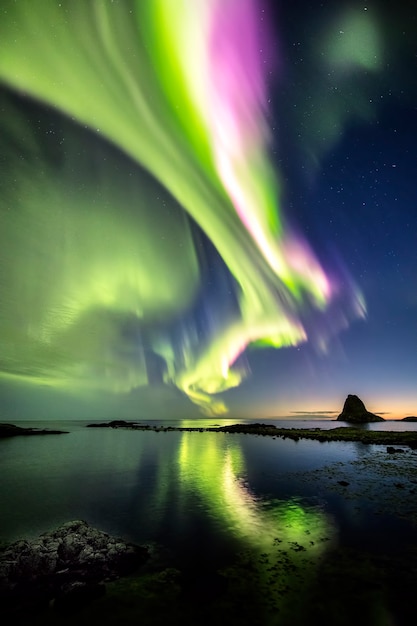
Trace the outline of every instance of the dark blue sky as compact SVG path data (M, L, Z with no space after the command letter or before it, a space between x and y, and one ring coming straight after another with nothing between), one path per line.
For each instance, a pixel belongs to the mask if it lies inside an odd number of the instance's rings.
M417 11L408 3L363 2L351 3L336 2L308 3L299 1L289 4L271 3L275 31L280 33L278 47L282 58L281 75L273 92L273 122L276 140L275 151L278 166L284 173L288 214L301 228L322 260L339 258L365 296L367 320L355 322L334 341L327 355L319 355L308 345L280 351L251 352L249 358L254 375L245 385L243 406L248 403L256 410L257 397L263 397L266 414L295 411L338 410L347 393L358 393L373 411L387 411L387 417L403 416L417 411L417 121ZM364 15L379 28L381 62L378 69L358 68L349 76L323 71L312 53L323 45L318 34L324 32L326 23L335 37L343 37L343 15L352 9L358 15ZM322 119L322 105L330 101L329 111L337 109L335 137ZM228 392L238 401L239 391Z
M349 130L331 154L327 156L313 184L301 183L295 191L292 206L297 205L299 223L303 224L316 251L326 256L326 250L336 250L366 297L367 318L354 323L336 339L327 355L319 355L307 345L278 352L271 350L251 354L250 360L254 374L246 384L248 402L262 390L269 411L274 414L274 406L282 405L290 410L338 410L341 400L349 393L357 393L373 410L392 412L392 417L413 413L417 404L417 194L416 157L417 121L416 109L396 102L389 108L382 110L378 120L368 124L360 124Z

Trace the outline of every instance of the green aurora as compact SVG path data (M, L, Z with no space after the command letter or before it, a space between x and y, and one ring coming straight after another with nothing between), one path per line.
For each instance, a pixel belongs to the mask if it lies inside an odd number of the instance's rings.
M1 234L1 376L78 392L102 389L123 393L150 383L147 353L162 361L163 381L179 388L207 414L221 414L227 410L223 400L211 396L239 384L247 372L239 357L249 345L292 346L311 338L325 348L326 336L306 330L302 321L310 311L324 312L331 303L330 334L365 312L362 296L353 288L341 310L336 306L341 287L326 274L303 239L290 228L283 215L280 186L268 155L268 132L263 108L266 95L260 59L250 59L253 77L227 21L217 24L216 3L200 2L180 9L168 0L109 2L99 0L43 1L5 1L1 24L0 79L4 84L2 134L6 138L0 212ZM227 316L216 313L217 302L210 302L207 318L214 321L203 337L191 315L202 296L202 262L195 223L213 245L233 279L233 292ZM247 108L236 110L237 96L228 88L227 71L217 85L219 59L211 59L213 32L223 46L231 42L231 68L247 92ZM45 139L35 118L43 108L55 121L62 139ZM241 19L250 36L253 4L231 2L233 20ZM186 54L191 45L195 55Z

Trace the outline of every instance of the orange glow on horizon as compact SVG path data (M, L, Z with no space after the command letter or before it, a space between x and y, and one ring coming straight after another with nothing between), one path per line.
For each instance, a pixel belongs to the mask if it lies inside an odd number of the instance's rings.
M328 398L300 399L299 401L287 398L285 404L278 401L260 406L259 409L249 405L245 410L239 411L233 411L234 415L244 418L269 419L298 419L302 420L315 419L322 419L335 420L342 411L344 402L348 394L347 392L341 399ZM384 397L380 395L374 398L365 394L356 393L364 403L367 410L388 420L399 420L409 416L417 416L417 396L401 398ZM233 417L232 414L226 417Z

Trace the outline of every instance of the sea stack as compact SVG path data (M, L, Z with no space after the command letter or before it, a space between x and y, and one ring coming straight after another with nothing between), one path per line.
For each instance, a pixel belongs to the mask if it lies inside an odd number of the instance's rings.
M385 421L383 418L366 410L365 406L358 396L349 394L345 401L342 413L337 418L338 421L344 421L352 423L361 423Z

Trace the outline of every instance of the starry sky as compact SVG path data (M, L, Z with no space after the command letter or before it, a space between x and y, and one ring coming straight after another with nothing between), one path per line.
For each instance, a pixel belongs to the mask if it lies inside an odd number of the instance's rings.
M164 0L104 2L17 2L1 2L0 94L2 150L0 218L0 419L74 418L253 417L335 417L349 392L360 396L369 410L393 419L417 413L417 245L417 192L415 146L417 138L417 11L402 3L368 2L283 3L263 0L202 0L192 5Z

